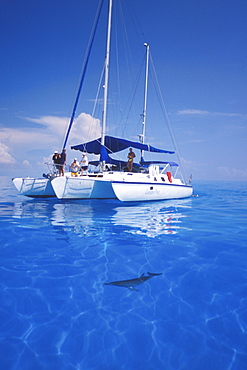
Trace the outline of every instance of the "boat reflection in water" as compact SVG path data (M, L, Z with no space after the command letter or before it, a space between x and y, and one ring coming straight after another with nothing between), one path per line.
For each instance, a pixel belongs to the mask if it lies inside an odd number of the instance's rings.
M61 228L65 231L76 233L80 237L86 236L109 235L114 235L116 231L116 227L125 227L121 232L143 235L152 238L165 234L175 234L184 229L188 229L188 223L183 223L183 218L187 217L188 209L191 208L191 199L181 199L158 202L142 203L138 203L126 206L126 205L117 201L103 201L99 202L95 200L62 202L58 201L28 201L16 203L13 212L13 219L22 218L22 227L25 227L24 219L26 219L26 227L36 228L41 226L45 227L49 224L57 228ZM42 220L41 224L38 220Z
M17 219L21 219L20 223L21 227L36 228L46 227L48 225L54 226L56 230L61 229L69 234L71 231L79 236L90 235L90 231L96 233L94 226L93 228L94 208L87 202L76 202L64 203L56 201L35 201L31 200L29 201L19 202L14 204L12 217L16 225L19 225Z
M188 216L182 211L191 207L191 203L189 199L182 199L180 200L173 200L160 202L144 203L139 204L133 207L127 206L122 206L114 208L116 212L112 217L112 223L115 225L119 225L129 227L124 231L133 234L144 235L148 237L153 238L159 235L168 234L176 234L182 229L189 229L183 226L183 218Z
M95 229L93 226L93 219L94 213L93 208L90 204L86 203L85 204L81 203L75 203L60 203L54 204L53 209L51 216L51 224L54 226L60 226L68 231L72 231L79 237L95 235Z

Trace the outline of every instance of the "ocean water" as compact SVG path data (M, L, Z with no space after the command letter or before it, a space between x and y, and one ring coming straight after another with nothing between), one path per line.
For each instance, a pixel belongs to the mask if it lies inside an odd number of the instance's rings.
M194 184L196 197L190 199L136 204L123 204L114 200L88 200L82 201L34 200L18 195L9 178L1 177L0 182L1 189L0 202L1 237L0 252L0 347L1 369L30 370L118 369L131 370L148 369L183 370L247 370L247 192L247 184L238 182L198 182ZM162 273L137 286L135 290L103 283L135 278L148 273Z

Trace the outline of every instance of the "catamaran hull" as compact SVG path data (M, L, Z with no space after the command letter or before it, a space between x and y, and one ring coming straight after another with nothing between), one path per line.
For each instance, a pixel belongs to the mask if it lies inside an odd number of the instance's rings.
M97 182L94 178L84 176L86 177L59 177L52 180L52 186L56 195L60 199L109 199L116 198L115 194L112 188L112 185L110 181L101 180L100 178L97 178Z
M12 181L19 193L25 196L35 198L49 198L56 197L55 193L51 185L51 181L50 179L42 178L13 178Z
M176 179L172 178L172 184L169 180L167 174L157 174L153 176L148 175L150 174L118 172L106 172L101 175L72 177L71 176L59 177L54 178L51 183L57 198L62 199L118 199L123 202L138 201L148 201L185 198L190 197L193 191L192 186L183 184L180 179Z
M129 182L113 182L112 186L116 196L119 200L124 202L139 201L154 201L159 200L178 199L191 197L193 190L191 186L184 185L168 184L162 184L150 182L151 183L145 183L135 182L137 183Z

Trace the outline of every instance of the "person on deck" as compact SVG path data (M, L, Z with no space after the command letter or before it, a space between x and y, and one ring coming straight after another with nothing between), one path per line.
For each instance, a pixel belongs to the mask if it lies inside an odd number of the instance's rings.
M65 147L62 151L62 153L60 155L60 175L63 176L64 176L64 167L66 163L66 151Z
M78 172L80 169L80 165L75 157L74 160L70 166L71 176L75 176L76 177L78 176Z
M131 147L129 150L128 157L127 168L129 172L132 172L133 166L133 161L135 157L135 153L133 151Z
M82 155L82 160L81 158L80 164L82 172L82 176L85 170L86 171L86 175L88 175L88 159L86 154L84 152Z
M61 160L60 155L57 151L54 151L54 153L52 159L55 167L59 172L60 174L60 158Z

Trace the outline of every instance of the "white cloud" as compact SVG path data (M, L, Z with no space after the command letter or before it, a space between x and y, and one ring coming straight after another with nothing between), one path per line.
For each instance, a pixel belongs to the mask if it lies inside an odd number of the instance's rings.
M10 147L12 146L19 147L25 145L36 148L38 144L39 146L43 143L50 142L54 141L54 135L52 135L48 132L35 129L28 129L30 130L24 129L23 130L17 129L11 129L5 128L0 130L0 140L5 143Z
M90 115L85 113L81 113L76 119L75 117L73 124L70 135L70 140L76 140L80 142L90 140L99 136L101 132L99 119L94 118ZM48 134L52 134L52 135L56 134L56 137L63 139L65 136L70 120L68 117L45 116L38 118L32 118L26 117L27 120L33 122L40 124L44 126Z
M191 109L185 109L187 110L182 110L178 111L178 114L181 115L206 115L217 116L234 117L246 117L246 115L238 113L233 113L215 112L207 111L203 110Z
M202 115L209 114L210 112L202 110L190 109L186 109L188 110L184 110L178 111L179 116L180 115Z
M69 119L66 117L46 116L42 116L44 117L36 118L25 117L25 119L31 122L37 123L42 125L46 127L50 132L55 132L57 133L64 132L66 128L68 125Z
M51 157L54 150L61 150L63 144L69 121L70 118L53 116L43 116L38 118L27 118L25 119L31 122L38 123L40 127L24 127L20 129L6 128L0 128L0 164L3 166L10 165L15 166L15 171L21 171L30 169L34 170L43 167L45 162L51 162ZM79 144L86 141L93 140L101 135L100 121L85 113L81 113L74 121L67 146L68 148L72 145ZM51 153L50 157L45 158L49 153Z
M27 168L31 168L32 166L28 160L24 160L22 163L23 167Z
M81 113L75 120L71 131L71 137L70 141L75 140L73 141L78 140L79 142L88 141L97 138L101 135L101 131L100 120L92 117L91 115L85 113ZM71 144L75 144L74 142Z
M15 159L10 155L8 145L7 147L4 143L0 142L0 163L5 164L13 164L15 163Z
M67 117L46 116L38 118L25 118L32 122L38 123L44 127L38 128L26 128L20 129L4 128L0 129L0 141L11 151L16 151L21 150L26 151L36 149L45 149L50 148L59 150L62 146L69 120ZM71 145L94 139L101 135L100 121L85 113L81 113L74 121L70 136Z

